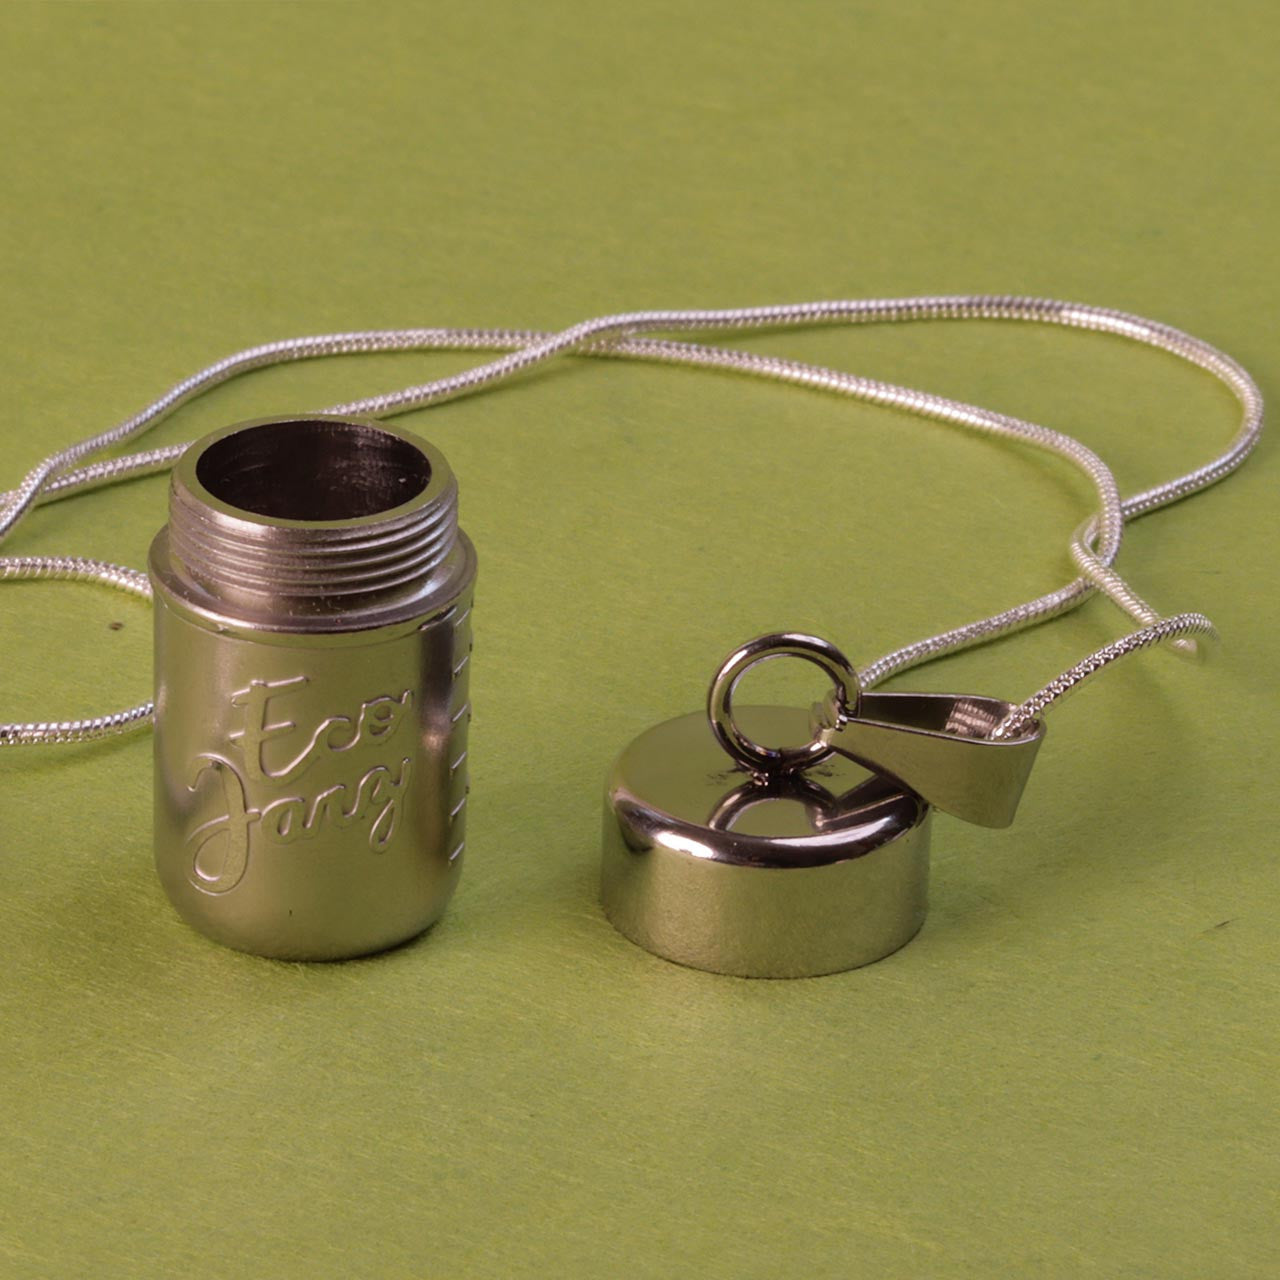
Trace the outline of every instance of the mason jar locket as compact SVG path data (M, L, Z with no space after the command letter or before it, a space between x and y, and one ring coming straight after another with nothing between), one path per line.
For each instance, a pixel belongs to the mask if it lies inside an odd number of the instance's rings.
M458 525L458 486L442 454L410 432L354 417L317 417L255 421L216 432L185 452L172 473L169 520L152 545L150 567L155 599L155 861L160 880L183 919L220 942L262 955L293 959L338 959L387 948L419 933L440 917L462 869L467 789L468 674L476 552Z
M1157 645L1189 657L1216 633L1203 613L1159 613L1115 569L1125 524L1217 483L1245 462L1262 433L1263 399L1248 372L1212 344L1142 316L1071 302L993 294L816 302L700 311L644 311L605 316L557 332L431 328L363 331L296 338L247 349L206 367L127 420L45 459L0 500L0 542L36 504L172 467L168 520L152 544L149 572L72 556L0 556L0 580L42 578L98 583L155 601L155 701L84 719L0 723L0 747L82 742L154 726L155 866L179 915L214 940L264 957L330 961L385 949L420 934L444 912L465 862L474 549L458 524L458 484L439 450L385 418L477 392L566 354L720 370L894 409L1064 460L1090 485L1095 503L1068 541L1072 578L1036 598L906 644L858 668L828 639L776 629L733 649L714 670L703 709L653 727L620 753L605 787L601 892L605 914L623 935L657 955L690 967L749 977L812 977L868 964L900 948L919 932L927 910L929 847L934 812L992 828L1011 823L1045 737L1045 713L1114 661ZM1124 497L1108 465L1084 443L1054 429L946 397L769 354L688 341L681 335L799 327L962 320L1045 324L1109 334L1170 354L1218 378L1239 404L1239 426L1224 450L1188 472ZM318 411L233 425L193 444L110 454L215 385L270 364L375 351L498 350L472 369ZM985 695L882 692L876 686L913 667L1062 615L1099 594L1128 619L1129 630L1018 701ZM830 695L810 709L733 705L739 680L754 664L780 657L815 662L832 682Z

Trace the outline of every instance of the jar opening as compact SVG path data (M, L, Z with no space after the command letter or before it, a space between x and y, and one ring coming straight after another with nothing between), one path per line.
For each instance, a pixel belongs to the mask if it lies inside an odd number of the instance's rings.
M348 422L303 419L261 424L222 437L203 451L196 466L197 481L215 498L242 511L269 518L308 521L339 521L377 515L405 504L426 490L431 478L431 461L410 442L374 426Z

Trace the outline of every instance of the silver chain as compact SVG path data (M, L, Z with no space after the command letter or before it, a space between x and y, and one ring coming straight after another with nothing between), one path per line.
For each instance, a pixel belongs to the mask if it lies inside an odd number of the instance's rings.
M177 445L80 463L134 439L193 399L237 375L275 364L322 357L392 351L500 351L504 354L451 376L330 407L322 411L384 418L471 394L566 354L643 360L716 369L789 383L888 407L1039 448L1068 460L1089 479L1098 497L1098 511L1072 538L1071 552L1080 576L1044 596L894 650L861 671L862 686L870 688L902 670L1065 613L1100 591L1142 627L1075 664L1023 703L996 733L1013 734L1094 673L1127 654L1165 640L1186 651L1213 626L1198 612L1161 617L1114 570L1125 523L1214 484L1241 465L1257 442L1262 427L1263 397L1242 366L1211 345L1169 326L1119 311L1047 299L976 295L819 302L725 310L651 311L602 317L556 332L490 329L400 329L302 337L250 348L220 360L178 384L142 411L107 430L49 456L0 499L0 542L34 506L135 476L166 470L188 446ZM1076 439L1042 426L944 397L802 362L653 335L940 319L1015 320L1105 332L1158 348L1210 372L1228 387L1241 407L1240 426L1225 451L1193 471L1124 499L1102 459ZM53 722L0 723L0 745L78 742L128 732L151 723L153 706L148 702L109 715ZM150 599L147 576L130 568L74 557L0 557L0 580L37 578L97 582Z

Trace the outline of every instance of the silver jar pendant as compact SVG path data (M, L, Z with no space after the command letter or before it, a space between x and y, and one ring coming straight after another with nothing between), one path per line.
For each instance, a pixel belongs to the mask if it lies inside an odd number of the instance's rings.
M440 917L457 883L464 845L471 600L476 566L475 550L457 524L457 484L443 455L411 433L379 422L320 416L255 421L214 433L189 448L172 473L169 522L152 545L149 571L155 594L155 860L161 882L183 919L219 942L267 957L336 960L382 949L414 937Z

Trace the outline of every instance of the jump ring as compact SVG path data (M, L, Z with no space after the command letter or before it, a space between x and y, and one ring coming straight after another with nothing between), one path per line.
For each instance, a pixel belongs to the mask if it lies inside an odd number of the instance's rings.
M751 640L730 654L721 665L710 687L707 708L711 728L719 742L733 758L756 773L771 773L797 770L813 765L830 754L831 749L817 738L799 747L771 748L755 742L742 731L733 718L732 701L737 684L750 668L763 661L781 657L801 658L819 667L834 683L843 714L856 717L861 697L860 679L848 658L833 644L818 637L797 633L770 633Z

